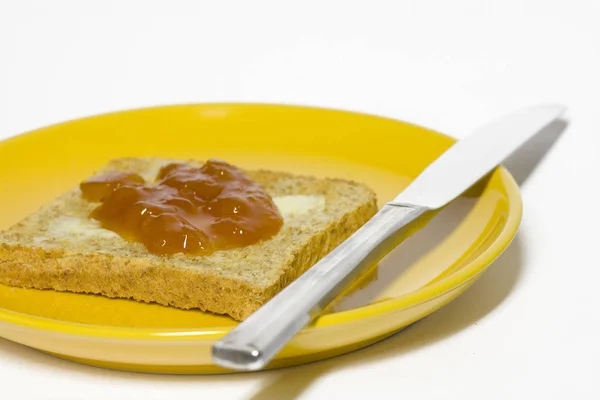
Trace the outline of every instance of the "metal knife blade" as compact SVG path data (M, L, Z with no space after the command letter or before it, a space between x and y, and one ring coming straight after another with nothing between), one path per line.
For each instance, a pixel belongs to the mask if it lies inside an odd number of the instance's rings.
M391 202L395 204L412 204L434 209L444 206L462 193L492 170L518 148L538 132L560 116L567 109L561 105L542 105L534 107L527 108L497 119L481 127L465 139L458 141L425 169L409 186Z

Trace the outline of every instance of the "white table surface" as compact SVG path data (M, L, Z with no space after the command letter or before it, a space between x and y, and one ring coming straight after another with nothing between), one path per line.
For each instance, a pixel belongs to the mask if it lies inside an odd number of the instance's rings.
M103 370L62 361L0 339L0 397L31 399L167 399L374 398L415 399L600 398L599 376L600 338L598 235L598 209L600 110L600 1L517 0L487 1L308 1L292 2L106 1L1 1L0 6L0 138L71 118L120 109L169 103L224 101L286 102L358 110L406 120L460 137L488 119L523 106L544 102L560 102L570 107L564 125L517 156L512 169L522 183L525 210L521 231L512 246L470 290L440 311L389 340L358 352L321 363L272 372L229 376L156 376Z

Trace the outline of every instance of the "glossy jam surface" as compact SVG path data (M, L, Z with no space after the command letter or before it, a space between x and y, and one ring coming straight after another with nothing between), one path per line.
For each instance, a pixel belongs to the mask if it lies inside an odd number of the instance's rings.
M159 172L154 184L147 183L137 174L116 172L92 178L83 182L79 185L85 200L102 203L91 213L90 217L99 221L104 228L114 231L127 239L142 242L151 253L162 255L179 253L208 254L216 250L245 246L270 238L278 232L283 224L283 220L271 198L262 187L233 165L217 160L209 160L201 168L175 163L164 166Z

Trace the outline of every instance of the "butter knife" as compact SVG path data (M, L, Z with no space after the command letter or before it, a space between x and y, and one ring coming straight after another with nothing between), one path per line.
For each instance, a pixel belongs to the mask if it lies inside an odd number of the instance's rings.
M249 371L262 369L292 337L308 324L342 291L368 268L377 262L403 240L421 216L446 205L491 171L519 147L562 114L566 107L559 105L541 105L518 111L495 120L481 127L465 139L458 141L430 165L403 191L393 200L382 207L377 214L352 235L224 337L213 345L212 356L215 364L232 369Z

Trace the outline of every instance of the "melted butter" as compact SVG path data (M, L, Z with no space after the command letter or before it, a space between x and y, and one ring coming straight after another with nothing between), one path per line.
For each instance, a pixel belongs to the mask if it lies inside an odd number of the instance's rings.
M324 196L318 195L291 195L287 196L280 196L273 199L277 207L284 218L303 214L309 211L323 210L325 206L325 200Z
M54 238L69 237L92 238L115 238L120 236L112 231L102 228L99 222L91 219L85 219L73 217L61 216L51 222L48 231L49 235ZM43 240L43 237L37 240Z

